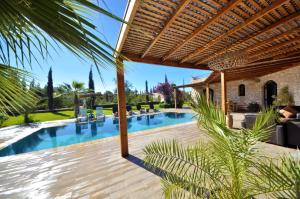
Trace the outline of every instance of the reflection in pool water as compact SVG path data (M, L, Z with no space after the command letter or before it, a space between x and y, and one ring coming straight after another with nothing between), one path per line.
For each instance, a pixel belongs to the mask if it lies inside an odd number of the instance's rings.
M118 128L119 129L118 119L109 117L101 121L93 122L86 124L82 124L70 123L64 126L45 128L38 131L22 139L15 143L8 146L0 151L0 156L4 156L35 151L78 143L114 136L119 134ZM192 121L193 119L193 115L189 113L161 113L157 114L138 116L134 116L127 119L128 125L128 132L130 133L143 130L166 126L176 124Z

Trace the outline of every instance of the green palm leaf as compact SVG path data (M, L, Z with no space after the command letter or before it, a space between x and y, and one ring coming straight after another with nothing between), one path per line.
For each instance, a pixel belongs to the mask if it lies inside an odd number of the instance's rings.
M114 48L104 41L99 38L96 34L96 28L87 18L89 12L97 12L109 16L123 23L123 20L118 17L95 5L87 0L51 0L47 1L41 0L26 0L22 1L16 0L3 0L0 4L0 60L4 63L9 64L13 56L17 64L24 65L26 61L30 64L32 59L38 60L36 54L37 51L44 59L49 55L49 48L58 48L52 45L53 41L64 46L75 54L81 58L88 58L94 61L97 66L115 66L114 52Z
M203 142L190 146L184 147L175 141L163 141L155 142L145 147L144 152L146 165L154 169L162 170L165 172L163 177L162 184L163 191L166 198L219 198L232 199L251 198L258 196L271 196L277 198L299 198L300 180L300 164L299 159L288 157L282 159L278 162L262 155L259 149L258 144L262 141L267 140L275 123L276 115L273 110L265 110L259 113L253 128L236 130L227 127L224 113L211 103L207 103L204 96L197 95L191 103L193 109L198 120L198 125L207 136L207 142Z
M41 58L46 59L51 56L49 52L56 51L62 47L62 46L69 50L78 57L83 60L87 59L93 61L96 66L99 73L100 73L99 67L118 67L114 55L119 53L112 47L99 37L95 25L91 23L88 17L91 13L99 13L110 17L121 22L125 22L122 19L94 4L88 0L2 0L0 3L0 65L2 63L0 81L1 81L0 102L0 113L17 112L21 112L28 108L34 107L34 96L28 92L21 89L17 85L18 83L13 81L7 75L8 70L14 70L14 68L7 66L12 65L25 67L35 62L40 63ZM18 74L29 75L23 71L19 70L15 70ZM14 81L20 81L16 77Z
M32 78L28 72L15 68L6 65L0 64L0 113L5 115L9 113L12 114L23 112L32 107L35 103L37 98L33 92L27 89L28 82L25 82L23 86L20 80L24 78Z

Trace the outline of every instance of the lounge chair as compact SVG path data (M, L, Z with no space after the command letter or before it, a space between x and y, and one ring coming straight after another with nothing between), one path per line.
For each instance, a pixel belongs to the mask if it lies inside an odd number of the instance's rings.
M156 110L153 103L151 101L149 105L150 109L150 112L158 112L157 108Z
M105 114L103 112L103 108L101 107L96 107L96 120L102 120L105 116Z
M132 111L132 109L131 105L127 105L126 107L127 113L127 115L131 116L132 115L135 113Z
M79 111L79 113L77 117L77 122L81 122L80 123L84 122L88 122L88 118L87 111L85 108L80 108Z
M112 112L114 117L118 117L118 106L116 105L115 104L112 108Z
M141 114L146 113L146 110L144 109L142 109L141 105L137 104L139 105L136 105L136 107L140 115Z

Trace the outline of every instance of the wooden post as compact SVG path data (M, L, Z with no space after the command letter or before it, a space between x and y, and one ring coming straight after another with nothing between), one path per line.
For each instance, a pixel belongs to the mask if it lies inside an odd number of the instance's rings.
M207 104L209 104L210 100L210 95L209 88L209 84L206 84L206 96Z
M226 106L227 100L227 88L226 81L225 72L222 71L221 74L221 106L222 110L225 114L226 116L227 112L227 104Z
M123 61L118 59L117 64L119 64L119 66L117 72L117 87L118 103L118 107L119 125L120 139L121 149L121 153L122 157L127 157L129 153L128 152L128 142L127 125L126 106L126 100L125 87L124 72L124 68Z
M174 97L175 109L177 109L177 91L175 87L174 89Z

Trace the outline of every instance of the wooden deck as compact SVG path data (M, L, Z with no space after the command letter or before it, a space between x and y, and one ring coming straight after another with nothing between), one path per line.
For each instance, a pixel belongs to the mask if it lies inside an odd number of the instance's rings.
M160 185L160 177L144 168L142 160L143 156L142 151L145 145L153 141L160 139L177 139L184 144L193 143L200 139L205 139L205 137L198 129L195 123L188 123L174 126L145 131L129 135L129 158L125 159L120 157L119 137L114 137L70 146L7 157L0 158L0 198L70 198L162 198L162 193ZM281 153L290 151L292 150L262 143L262 146L267 153L275 156Z

